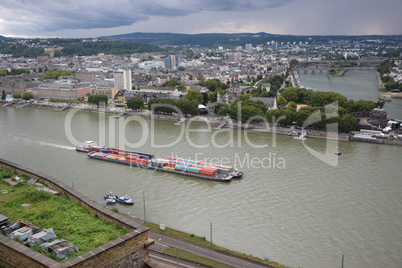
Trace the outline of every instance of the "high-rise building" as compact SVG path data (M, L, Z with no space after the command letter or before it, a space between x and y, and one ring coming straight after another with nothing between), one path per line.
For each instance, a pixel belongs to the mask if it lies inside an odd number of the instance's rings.
M179 66L179 57L175 55L172 55L168 56L165 60L165 67L175 67Z
M119 90L124 90L131 91L132 89L132 73L130 69L125 69L127 70L120 70L113 73L114 77L114 87L118 89Z
M241 54L239 53L227 53L223 55L223 60L226 62L230 62L241 61Z
M252 48L252 44L248 43L246 44L245 45L245 50L252 50L253 46Z

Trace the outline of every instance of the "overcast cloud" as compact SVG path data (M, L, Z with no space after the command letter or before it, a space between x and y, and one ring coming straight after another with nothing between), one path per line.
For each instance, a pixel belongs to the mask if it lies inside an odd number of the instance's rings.
M303 35L344 34L402 34L402 17L400 13L402 9L402 0L384 0L380 2L371 0L224 0L84 0L0 0L0 34L8 36L49 36L72 37L91 37L136 32L165 32L188 33L223 32L256 32L263 31L271 33Z

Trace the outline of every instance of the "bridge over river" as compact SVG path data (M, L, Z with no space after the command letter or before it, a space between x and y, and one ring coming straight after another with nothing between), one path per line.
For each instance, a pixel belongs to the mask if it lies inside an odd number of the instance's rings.
M339 70L341 71L354 70L358 70L375 71L376 69L376 67L372 67L364 66L366 67L361 66L347 67L331 67L319 65L315 66L307 67L300 67L295 69L298 73L302 72L305 74L309 73L310 72L314 74L315 73L322 73L326 71L328 73L334 72L332 73L334 73Z

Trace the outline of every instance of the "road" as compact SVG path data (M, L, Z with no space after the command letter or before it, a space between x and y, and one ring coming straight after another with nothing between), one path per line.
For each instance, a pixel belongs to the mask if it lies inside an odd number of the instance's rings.
M205 247L188 242L161 234L157 233L153 231L149 230L149 237L158 243L185 251L191 253L225 264L238 268L265 268L270 266L243 259L234 255L224 254Z
M177 258L169 255L150 250L149 253L149 257L153 260L157 261L157 263L161 266L159 267L170 268L175 268L179 267L188 268L210 268L210 266L205 266L200 264L196 264L192 262L180 259L177 263Z

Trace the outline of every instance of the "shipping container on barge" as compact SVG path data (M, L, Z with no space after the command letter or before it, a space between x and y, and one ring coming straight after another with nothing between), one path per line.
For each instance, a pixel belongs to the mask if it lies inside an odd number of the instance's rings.
M234 178L241 178L244 173L230 167L225 166L215 165L208 163L166 156L162 158L157 158L152 154L144 153L140 152L124 151L120 149L112 148L96 145L92 145L88 147L89 152L88 157L92 159L100 160L122 164L172 173L187 176L199 178L212 181L227 182ZM84 151L78 150L76 150L82 152Z

